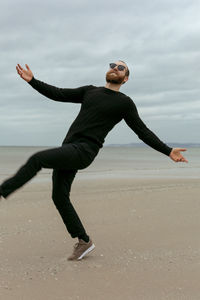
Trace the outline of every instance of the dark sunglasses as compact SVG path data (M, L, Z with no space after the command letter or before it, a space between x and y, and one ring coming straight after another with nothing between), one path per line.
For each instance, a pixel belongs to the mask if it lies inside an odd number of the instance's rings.
M114 69L117 65L117 67L119 71L123 71L126 67L122 65L118 65L114 63L110 63L109 65L111 69Z

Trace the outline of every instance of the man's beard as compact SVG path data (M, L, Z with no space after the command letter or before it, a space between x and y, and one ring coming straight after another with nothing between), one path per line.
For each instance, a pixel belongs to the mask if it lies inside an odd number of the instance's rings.
M107 72L106 75L106 81L109 83L118 84L122 84L124 80L125 76L121 77L115 73L117 76L113 75L113 72Z

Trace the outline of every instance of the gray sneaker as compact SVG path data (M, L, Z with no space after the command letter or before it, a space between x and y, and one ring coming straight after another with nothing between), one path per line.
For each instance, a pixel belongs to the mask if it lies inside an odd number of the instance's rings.
M77 242L74 246L74 250L72 255L68 257L68 260L81 260L81 259L95 248L95 246L92 241L93 240L89 240L89 242L88 243L80 239L79 242Z

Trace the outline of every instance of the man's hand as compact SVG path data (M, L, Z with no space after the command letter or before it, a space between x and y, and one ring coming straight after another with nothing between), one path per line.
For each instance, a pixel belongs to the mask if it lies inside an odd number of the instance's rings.
M23 69L20 65L21 64L17 64L16 69L21 78L28 82L31 81L32 77L33 79L33 74L28 65L27 64L25 65L27 69L28 70Z
M180 152L182 151L186 151L188 149L182 148L173 148L169 156L170 156L171 159L176 162L188 162L182 155Z

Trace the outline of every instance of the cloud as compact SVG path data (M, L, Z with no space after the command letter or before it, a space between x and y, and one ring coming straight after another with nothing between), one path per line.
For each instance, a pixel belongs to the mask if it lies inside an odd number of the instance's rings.
M122 92L130 96L135 102L142 118L146 122L171 142L177 133L177 142L180 138L179 130L187 125L187 129L181 140L192 142L200 141L197 136L190 133L200 123L199 110L200 97L199 70L200 48L199 31L200 27L199 14L200 4L198 0L170 0L164 1L156 0L152 1L144 0L116 2L112 0L108 2L104 0L97 2L91 0L61 1L25 1L1 0L0 25L3 29L0 37L1 49L1 73L0 126L2 134L0 144L13 143L24 144L33 142L39 145L43 141L45 145L55 145L60 142L60 134L64 135L81 107L73 104L55 103L41 96L18 76L15 69L17 63L23 64L28 63L36 78L53 85L61 87L77 87L82 85L91 84L101 86L105 85L105 75L109 62L119 59L126 61L130 70L130 80L121 88ZM134 136L130 136L125 125L121 123L111 132L106 140L107 143L130 142L137 140ZM175 126L169 134L166 120ZM43 125L43 131L40 126L34 123Z

